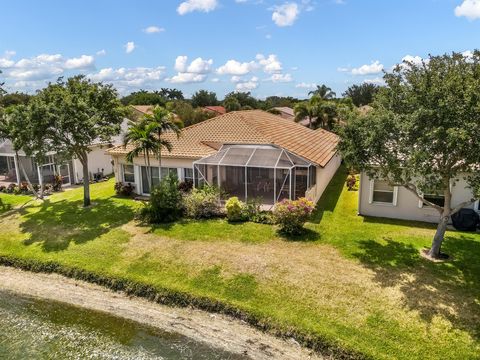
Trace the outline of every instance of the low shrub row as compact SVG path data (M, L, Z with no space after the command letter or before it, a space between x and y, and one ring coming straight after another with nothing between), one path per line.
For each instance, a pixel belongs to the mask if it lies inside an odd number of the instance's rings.
M33 194L29 185L26 181L22 181L19 185L12 183L8 185L0 185L0 193L4 193L18 195L29 195ZM61 191L63 183L63 178L60 176L55 176L53 184L48 183L44 185L43 190L43 195L48 195L52 193L52 192L56 192ZM36 184L31 184L35 192L40 191L40 185Z
M18 258L0 255L0 265L38 273L54 273L75 279L99 285L115 291L120 291L133 296L144 298L157 303L171 306L190 307L210 312L224 314L243 321L260 330L268 332L278 337L286 339L293 339L302 345L315 351L329 358L358 360L368 358L360 353L345 349L334 342L320 335L310 333L277 323L271 317L267 317L243 310L229 304L208 297L196 296L187 293L160 287L120 277L97 273L83 269L64 265L50 261L46 262L30 259Z

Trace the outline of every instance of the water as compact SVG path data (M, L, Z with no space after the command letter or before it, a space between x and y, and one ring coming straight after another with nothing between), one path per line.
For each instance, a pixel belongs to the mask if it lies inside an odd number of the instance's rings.
M246 359L243 357L213 348L178 334L166 332L128 320L103 313L84 309L62 303L23 297L0 291L0 359L210 359Z

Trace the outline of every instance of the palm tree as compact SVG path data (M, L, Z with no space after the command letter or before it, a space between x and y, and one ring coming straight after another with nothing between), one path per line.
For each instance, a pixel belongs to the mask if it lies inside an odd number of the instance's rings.
M181 127L175 120L173 113L166 109L157 105L153 110L151 115L149 114L145 116L144 120L149 124L153 124L158 138L156 139L157 147L156 151L159 162L160 168L160 172L162 165L161 160L161 156L162 148L166 148L170 153L172 149L172 145L170 141L166 139L162 139L162 135L166 132L170 132L175 133L178 139L181 133Z
M150 152L154 153L158 149L156 134L156 124L143 121L139 122L139 123L131 121L129 124L128 130L124 137L124 148L130 143L133 147L133 149L127 153L126 158L128 162L133 163L133 160L141 154L143 154L147 173L147 179L149 187L151 190L152 180L150 162Z
M312 130L313 126L312 120L318 118L320 113L320 105L323 100L315 95L309 100L296 104L294 109L295 117L295 121L298 122L307 117L309 121L309 126Z
M308 95L318 96L319 97L324 100L327 100L332 99L336 97L336 93L331 90L333 89L323 84L321 86L317 85L315 90L309 92Z

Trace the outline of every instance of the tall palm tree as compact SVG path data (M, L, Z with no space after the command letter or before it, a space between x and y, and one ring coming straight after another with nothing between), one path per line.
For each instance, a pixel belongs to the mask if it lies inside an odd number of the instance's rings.
M295 117L295 121L298 122L308 117L309 122L309 126L312 130L313 126L313 119L317 119L320 114L320 106L323 100L315 95L309 100L299 103L295 105L294 109Z
M181 126L175 121L174 114L168 110L160 106L156 106L152 111L152 113L145 116L144 120L149 124L153 124L157 137L156 141L157 145L156 152L158 158L161 172L162 163L161 156L162 152L162 148L167 149L170 153L172 149L172 143L168 140L161 137L166 132L170 132L174 133L178 138L181 133Z
M308 95L318 96L319 97L324 100L327 100L332 99L336 97L336 93L331 90L333 89L323 84L321 86L317 85L315 90L309 92Z
M158 147L156 133L156 124L145 122L147 121L135 122L131 121L129 124L128 130L124 137L124 148L130 143L133 147L133 149L127 153L126 158L128 162L133 163L133 160L141 154L143 154L147 173L147 179L149 187L151 190L152 182L152 177L150 165L150 153L155 153Z

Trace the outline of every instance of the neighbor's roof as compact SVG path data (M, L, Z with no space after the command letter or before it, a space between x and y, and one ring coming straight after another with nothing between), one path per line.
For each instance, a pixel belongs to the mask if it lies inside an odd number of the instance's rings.
M171 153L165 151L162 156L173 158L189 158L196 159L213 154L218 150L218 144L274 144L323 167L335 155L338 135L322 129L314 131L299 124L260 110L250 110L231 112L202 122L183 129L179 138L172 133L165 133L164 138L170 140L173 146ZM115 147L108 151L111 155L120 154L127 154L133 147L129 145L125 148L121 146Z
M219 114L226 114L226 109L222 106L205 106L204 108L205 110L215 112Z
M136 110L141 113L151 115L152 113L152 109L155 107L151 105L132 105L130 106Z
M273 109L277 110L281 112L286 115L291 116L293 119L295 116L294 109L289 107L274 107Z

